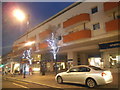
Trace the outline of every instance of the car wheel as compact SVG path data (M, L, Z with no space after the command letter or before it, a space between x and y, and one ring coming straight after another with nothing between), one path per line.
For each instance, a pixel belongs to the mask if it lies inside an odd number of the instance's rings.
M90 78L88 80L87 78L86 85L90 88L95 88L97 85L94 79Z
M57 83L62 84L63 82L63 80L61 76L58 76L57 79Z

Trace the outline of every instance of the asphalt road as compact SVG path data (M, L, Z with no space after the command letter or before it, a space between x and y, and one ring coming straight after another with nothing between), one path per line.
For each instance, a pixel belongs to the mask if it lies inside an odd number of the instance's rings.
M2 84L3 88L24 88L28 89L32 88L36 89L36 88L40 89L41 88L43 90L43 88L46 89L56 90L57 89L53 88L47 86L35 84L27 82L19 81L17 81L13 79L8 79L10 80L5 80L1 81L3 82L3 86ZM115 89L119 90L117 89L119 85L117 84L119 84L119 80L118 76L120 76L120 72L119 74L113 74L114 78L113 76L113 82L109 84L100 86L99 86L95 89L102 89L109 90L107 89L113 90L117 90ZM65 84L60 84L64 89L65 90L72 90L76 89L74 90L78 89L77 90L81 88L82 89L88 89L86 90L90 89L88 88L87 87L83 85L77 84L63 83ZM64 87L67 86L67 88ZM56 86L58 85L57 83ZM78 88L75 88L76 87Z
M44 85L39 85L31 83L24 82L20 81L12 80L3 79L2 82L2 86L3 90L5 88L23 88L27 89L34 88L42 88L40 89L44 88L48 88L51 89L49 88L53 89L51 87L43 86Z

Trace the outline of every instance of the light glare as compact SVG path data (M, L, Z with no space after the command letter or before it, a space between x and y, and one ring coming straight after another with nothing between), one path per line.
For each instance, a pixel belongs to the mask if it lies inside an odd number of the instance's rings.
M13 11L13 15L20 21L26 20L25 19L25 15L21 10L17 9L16 9Z
M25 46L29 46L35 43L35 41L30 42L26 43L25 42Z

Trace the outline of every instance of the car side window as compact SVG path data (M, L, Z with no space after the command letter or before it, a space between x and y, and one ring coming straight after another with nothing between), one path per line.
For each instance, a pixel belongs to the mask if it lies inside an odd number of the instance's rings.
M68 71L70 72L79 72L79 68L73 68Z
M79 72L90 72L90 68L84 67L80 67L79 70Z

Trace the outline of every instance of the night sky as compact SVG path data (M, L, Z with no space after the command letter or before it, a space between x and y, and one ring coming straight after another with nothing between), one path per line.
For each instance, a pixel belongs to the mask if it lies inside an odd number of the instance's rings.
M11 3L5 2L7 3L2 3L2 27L3 39L2 44L3 50L3 54L7 54L11 49L13 42L24 33L25 33L27 29L26 22L22 22L22 23L15 19L15 18L12 13L13 9L18 8L20 8L24 12L30 15L30 28L32 28L37 25L44 21L45 20L56 14L60 11L62 10L73 3L74 2L25 2L21 3L23 2L16 3L10 2Z

